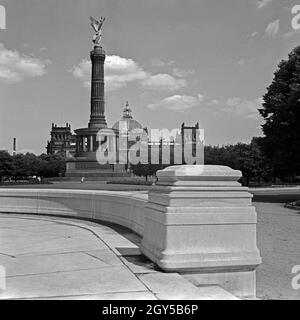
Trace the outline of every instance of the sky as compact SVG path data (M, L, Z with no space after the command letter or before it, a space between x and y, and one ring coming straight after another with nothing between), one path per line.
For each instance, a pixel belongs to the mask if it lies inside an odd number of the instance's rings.
M291 10L298 0L84 0L0 0L0 4L6 9L6 29L0 29L0 149L12 149L13 136L17 138L18 152L44 153L47 141L50 137L51 124L64 125L67 121L74 129L88 126L90 107L90 68L89 53L93 47L92 39L93 33L89 20L90 14L95 17L106 16L103 28L102 45L106 52L105 81L106 118L110 127L121 118L123 108L128 100L135 119L148 128L179 128L182 122L189 126L198 123L205 133L205 144L220 145L239 142L250 142L252 137L262 135L261 126L262 120L257 110L261 105L262 97L273 78L273 74L280 60L286 59L289 52L300 43L300 34L292 28L291 22L294 16Z

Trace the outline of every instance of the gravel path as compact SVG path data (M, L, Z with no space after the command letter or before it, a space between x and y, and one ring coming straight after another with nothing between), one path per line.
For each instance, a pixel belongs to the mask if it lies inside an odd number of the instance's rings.
M300 212L284 208L284 204L268 203L253 203L256 207L258 215L257 236L258 246L261 252L263 263L257 270L257 297L261 299L295 299L300 300L300 290L294 290L291 285L292 278L295 276L291 272L294 265L300 265Z

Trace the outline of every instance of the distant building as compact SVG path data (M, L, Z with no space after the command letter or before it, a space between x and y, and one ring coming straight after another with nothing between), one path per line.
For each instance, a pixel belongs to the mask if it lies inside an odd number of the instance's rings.
M129 107L129 103L127 102L125 107L123 110L123 115L120 121L118 121L113 125L112 129L115 130L125 132L129 132L135 130L142 130L140 131L146 130L137 120L133 119L132 112L132 111Z
M52 123L51 136L51 140L47 142L47 154L59 154L68 158L73 156L75 154L76 150L76 136L72 134L71 127L71 125L67 123L65 127L58 127L56 124Z
M186 163L184 153L185 145L191 145L191 156L196 157L196 145L202 139L196 136L200 134L198 122L195 126L187 126L183 123L180 129L177 129L173 132L174 136L168 138L164 137L154 137L148 136L148 129L142 126L138 121L133 118L131 110L127 101L126 107L124 108L122 118L113 125L112 129L116 136L116 140L108 141L109 151L112 146L116 153L117 164L119 161L118 152L126 156L125 163L125 171L130 172L131 166L129 162L129 150L137 141L131 138L131 133L138 134L146 134L148 137L148 164L184 164ZM76 135L72 134L71 127L67 122L66 127L59 127L55 124L52 124L51 139L47 144L47 154L60 154L66 157L72 162L75 156L81 155L84 146L78 143L76 148ZM93 146L94 153L99 148L99 142L95 139ZM177 148L177 154L175 158L175 148ZM139 157L140 150L137 154ZM88 149L87 145L84 149Z
M129 155L128 153L130 148L136 143L135 139L131 139L131 133L140 134L147 133L147 128L144 128L138 121L134 119L132 115L132 111L129 107L129 103L127 102L125 107L123 110L123 115L121 119L114 124L112 128L117 136L117 145L116 150L125 155L126 153L126 165L125 167L128 173L130 170Z
M158 164L168 164L172 165L181 164L189 164L194 163L196 160L198 164L204 161L202 152L204 147L204 142L200 132L199 122L194 126L187 126L183 123L181 126L181 129L177 129L173 130L172 135L168 136L168 134L158 137L152 138L151 136L148 142L148 155L149 163Z

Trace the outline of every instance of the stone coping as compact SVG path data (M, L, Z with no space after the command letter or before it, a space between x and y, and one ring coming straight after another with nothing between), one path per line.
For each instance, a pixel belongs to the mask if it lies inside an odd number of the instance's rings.
M120 191L86 190L54 189L28 189L4 188L0 190L0 212L7 213L23 213L49 215L66 216L103 221L115 223L128 228L140 235L143 235L144 221L144 208L148 201L148 196L146 192L126 192Z

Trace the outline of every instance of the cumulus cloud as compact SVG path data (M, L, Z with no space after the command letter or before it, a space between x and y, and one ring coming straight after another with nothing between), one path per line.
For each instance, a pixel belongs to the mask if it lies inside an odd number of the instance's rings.
M196 97L192 96L184 95L172 95L174 96L167 97L162 100L152 104L149 104L148 107L150 109L167 109L173 111L180 112L184 112L200 105L202 101L202 95Z
M16 83L21 81L27 77L37 77L42 76L47 73L46 66L51 63L49 60L44 60L22 54L17 51L7 50L4 45L0 42L0 82L7 83Z
M258 0L256 3L258 9L261 9L272 3L273 0Z
M145 89L156 90L177 90L186 87L187 83L185 79L178 79L168 74L158 74L154 75L149 75L142 83L142 84Z
M114 55L106 57L106 62L104 66L105 70L105 83L107 91L111 91L125 87L129 83L137 80L141 80L147 78L147 73L135 62L131 59L124 58ZM85 87L90 87L91 69L91 61L87 59L83 59L78 65L73 67L71 71L74 76L82 81Z
M170 91L179 89L187 85L186 80L181 78L176 78L168 74L156 74L154 75L149 72L147 72L133 60L115 55L106 56L106 61L104 66L105 72L105 80L106 90L111 91L119 89L124 87L128 84L135 81L139 81L143 88L151 90L168 90ZM81 80L85 87L90 87L91 69L91 62L87 59L83 59L77 66L73 66L70 70L75 77Z
M280 25L280 20L278 19L274 21L269 23L265 31L266 36L275 38L277 34L278 34Z
M90 87L91 63L89 60L85 59L83 59L77 66L73 66L71 70L70 70L74 76L82 81L84 86L86 87Z
M105 80L108 90L113 90L124 87L127 83L132 82L138 80L142 80L146 78L147 74L136 62L131 59L122 58L116 55L106 57L105 70Z

